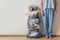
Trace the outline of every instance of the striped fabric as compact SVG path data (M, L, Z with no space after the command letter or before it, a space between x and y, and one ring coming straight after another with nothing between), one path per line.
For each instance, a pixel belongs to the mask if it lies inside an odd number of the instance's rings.
M54 10L54 1L56 0L43 0L43 10L47 8L53 8Z

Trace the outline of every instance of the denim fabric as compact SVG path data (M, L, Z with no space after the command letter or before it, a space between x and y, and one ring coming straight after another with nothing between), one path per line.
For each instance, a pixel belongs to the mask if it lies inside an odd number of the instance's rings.
M50 36L52 33L52 28L54 16L54 11L51 7L50 9L45 9L44 12L44 16L42 17L44 28L45 35Z

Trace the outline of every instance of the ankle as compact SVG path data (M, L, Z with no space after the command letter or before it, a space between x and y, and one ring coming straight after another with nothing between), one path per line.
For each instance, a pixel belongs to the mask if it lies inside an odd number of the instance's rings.
M52 37L53 36L49 36L50 40Z
M47 34L46 36L45 36L47 40L48 38Z

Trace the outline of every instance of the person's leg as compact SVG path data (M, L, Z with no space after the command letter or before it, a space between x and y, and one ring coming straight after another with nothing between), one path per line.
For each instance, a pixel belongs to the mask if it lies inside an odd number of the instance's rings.
M48 7L47 12L47 16L46 20L47 24L47 31L49 37L49 13L50 11Z
M52 33L52 31L53 19L54 10L53 9L49 9L49 30L48 28L49 37L51 37Z
M47 38L48 38L48 34L47 27L47 21L48 23L47 18L47 12L48 14L47 10L48 12L47 8L45 11L44 9L44 16L42 18L43 20L44 30L46 37Z

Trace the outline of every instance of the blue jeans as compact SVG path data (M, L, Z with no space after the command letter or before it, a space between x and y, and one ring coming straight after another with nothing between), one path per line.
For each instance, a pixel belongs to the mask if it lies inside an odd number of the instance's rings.
M52 8L48 8L44 10L44 16L42 17L44 28L45 35L50 36L51 36L52 32L52 28L54 15L54 10Z

